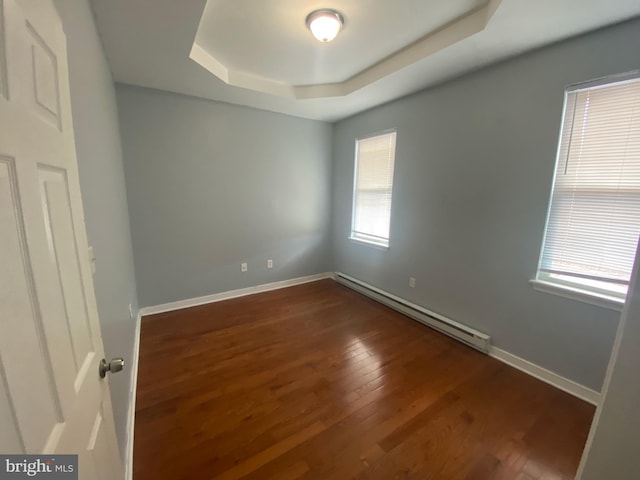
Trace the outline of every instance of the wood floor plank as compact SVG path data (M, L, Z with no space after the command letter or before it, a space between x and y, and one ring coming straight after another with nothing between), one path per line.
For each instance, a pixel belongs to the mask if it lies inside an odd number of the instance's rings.
M573 479L594 411L590 405L438 333L328 279L304 285L143 318L135 427L134 480L241 479L425 479L444 480Z

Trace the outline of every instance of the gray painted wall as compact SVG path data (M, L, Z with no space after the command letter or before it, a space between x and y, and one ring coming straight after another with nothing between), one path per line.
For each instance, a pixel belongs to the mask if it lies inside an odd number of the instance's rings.
M614 352L605 383L602 402L598 408L577 478L583 480L599 480L606 479L627 480L640 479L640 464L637 457L640 444L640 416L637 411L640 404L640 383L638 373L640 365L640 284L640 244L636 254L636 262L634 276L623 314Z
M329 271L331 266L329 234L330 228L331 126L325 123L147 89L118 85L117 93L140 305L148 306ZM240 262L248 262L248 272L240 273ZM274 269L266 270L267 258L274 259Z
M334 128L333 211L333 250L337 269L492 335L494 345L594 389L601 388L618 324L619 313L532 290L529 280L535 276L545 222L566 85L639 68L640 21L637 20L527 54L337 123ZM391 128L398 130L390 247L387 252L349 242L355 138ZM417 277L416 289L408 288L409 275Z
M135 313L137 309L137 300L126 193L113 80L98 37L91 10L86 0L55 0L67 37L72 108L78 163L88 238L97 259L97 266L94 282L106 358L121 356L128 360L132 359L135 325L129 316L128 304L132 304ZM126 430L131 370L126 367L123 372L109 378L117 434L123 459L127 436Z

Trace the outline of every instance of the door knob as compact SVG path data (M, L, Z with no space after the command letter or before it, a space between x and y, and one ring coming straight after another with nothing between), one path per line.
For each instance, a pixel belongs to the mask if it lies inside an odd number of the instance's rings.
M122 370L125 364L124 358L115 358L108 362L104 359L101 360L99 366L99 373L101 378L105 377L107 372L116 373Z

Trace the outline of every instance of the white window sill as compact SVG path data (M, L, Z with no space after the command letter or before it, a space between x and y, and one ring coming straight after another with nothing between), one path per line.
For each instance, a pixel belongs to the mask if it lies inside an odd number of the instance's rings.
M621 312L623 309L625 301L622 299L604 294L600 294L587 290L536 279L532 279L530 282L535 290L594 305Z
M363 239L358 237L351 236L350 235L349 240L355 243L370 247L381 250L388 250L389 248L388 244L385 244Z

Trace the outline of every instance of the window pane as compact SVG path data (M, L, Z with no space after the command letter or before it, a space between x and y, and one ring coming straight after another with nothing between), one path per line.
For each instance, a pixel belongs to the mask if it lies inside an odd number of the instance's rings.
M391 199L391 190L388 194L374 191L360 191L357 196L354 220L353 231L357 233L362 233L388 239L389 234Z
M609 290L614 293L624 292L629 281L640 230L640 79L636 78L602 86L578 89L567 94L553 190L539 273L547 273L546 280L557 278L565 282L572 277L577 285Z
M352 221L352 236L374 237L382 241L388 241L390 229L390 221L393 177L395 153L396 132L386 134L359 140L358 139L356 149L357 153L356 164L354 198L354 209Z

